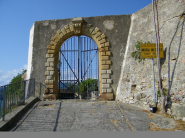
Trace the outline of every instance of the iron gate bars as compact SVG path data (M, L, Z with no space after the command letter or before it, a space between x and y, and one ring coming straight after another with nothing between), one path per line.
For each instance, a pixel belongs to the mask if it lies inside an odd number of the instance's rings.
M65 41L61 48L59 52L59 59L62 63L59 74L60 74L59 79L60 77L59 84L59 98L77 98L81 97L82 99L97 98L98 98L99 92L99 79L98 58L98 48L94 41L90 38L85 36L73 36Z

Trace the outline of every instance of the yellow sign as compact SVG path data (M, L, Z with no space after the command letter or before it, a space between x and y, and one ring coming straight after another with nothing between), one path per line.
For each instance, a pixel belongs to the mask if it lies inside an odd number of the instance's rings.
M156 48L156 44L154 43L151 43L147 44L141 44L141 49L140 47L141 51L141 58L157 58ZM160 45L159 52L160 58L164 58L163 44L161 42Z

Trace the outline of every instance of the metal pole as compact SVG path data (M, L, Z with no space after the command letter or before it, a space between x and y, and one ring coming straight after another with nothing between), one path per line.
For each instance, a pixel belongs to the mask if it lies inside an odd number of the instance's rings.
M5 87L3 87L3 116L2 121L6 120L5 119Z
M79 53L80 41L79 43L80 39L80 36L78 36L78 96L79 94L79 55L80 57Z
M27 81L25 81L23 82L24 86L23 87L24 91L23 89L24 93L24 103L22 104L25 104L25 98L26 100L25 95L25 82Z
M155 80L154 67L154 61L152 57L152 61L153 73L153 77L154 89L154 104L156 108L156 99L155 86Z

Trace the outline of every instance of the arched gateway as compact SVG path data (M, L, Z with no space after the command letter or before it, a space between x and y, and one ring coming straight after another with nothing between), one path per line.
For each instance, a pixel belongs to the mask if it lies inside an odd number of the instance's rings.
M79 36L84 35L89 37L93 39L97 45L99 53L98 52L99 62L99 89L100 95L99 93L100 98L107 99L113 99L113 94L112 89L110 86L112 82L111 76L110 75L112 72L110 68L111 62L109 58L110 55L111 57L111 53L109 50L109 46L110 46L109 42L107 42L105 34L101 33L99 29L99 28L91 26L91 24L83 24L83 19L81 18L74 18L71 23L64 26L64 28L58 30L55 35L51 37L50 42L47 46L46 62L45 65L45 75L46 77L45 82L47 89L45 90L44 99L54 99L58 98L58 75L57 66L59 58L59 51L64 41L73 36Z

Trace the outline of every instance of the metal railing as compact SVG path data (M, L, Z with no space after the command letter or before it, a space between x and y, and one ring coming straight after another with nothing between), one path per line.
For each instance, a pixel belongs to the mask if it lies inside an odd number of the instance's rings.
M35 93L36 91L36 96L39 97L40 100L43 100L43 94L45 93L45 89L47 89L46 85L36 80L35 79L35 84L36 88Z
M2 86L0 86L0 119L1 117L3 122L4 120L5 113L6 114L10 112L16 107L22 104L25 104L25 100L32 96L35 96L35 79L31 79L23 81L22 81L6 85Z

